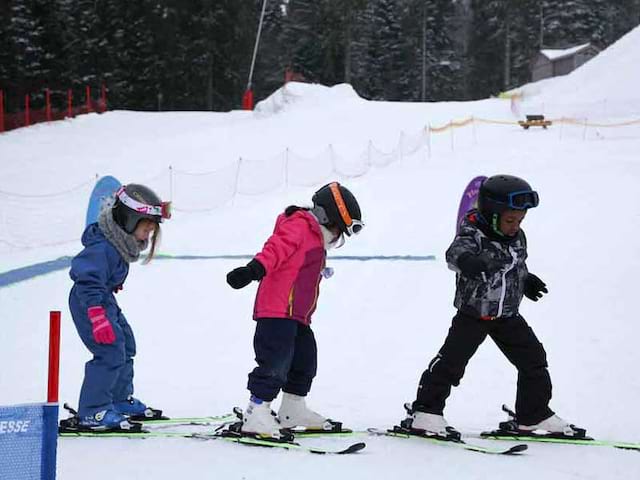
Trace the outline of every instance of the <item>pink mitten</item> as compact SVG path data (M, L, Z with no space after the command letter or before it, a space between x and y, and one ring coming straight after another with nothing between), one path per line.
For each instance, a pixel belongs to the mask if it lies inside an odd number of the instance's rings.
M93 306L88 308L88 316L92 324L93 337L96 342L102 344L112 344L115 340L115 334L111 324L106 315L104 307L100 306Z

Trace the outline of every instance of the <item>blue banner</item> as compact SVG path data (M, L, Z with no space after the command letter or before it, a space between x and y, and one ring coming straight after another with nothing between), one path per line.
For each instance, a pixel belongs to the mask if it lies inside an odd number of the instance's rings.
M0 480L56 480L56 464L58 409L58 404L27 404L12 406L0 406Z

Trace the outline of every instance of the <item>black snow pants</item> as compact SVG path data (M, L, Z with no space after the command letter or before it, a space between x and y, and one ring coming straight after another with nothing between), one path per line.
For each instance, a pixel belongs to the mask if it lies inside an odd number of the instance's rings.
M443 346L422 375L413 409L417 411L442 415L448 397L452 386L458 386L468 362L488 334L501 351L518 370L516 405L517 422L524 425L534 425L554 414L548 405L553 391L547 367L546 352L531 328L520 315L514 317L483 320L458 312L454 318Z
M295 320L279 318L263 318L257 320L254 338L254 348L258 365L249 375L248 388L253 395L265 401L271 401L276 398L281 389L285 392L300 396L306 396L310 389L317 370L317 347L314 334L311 328Z

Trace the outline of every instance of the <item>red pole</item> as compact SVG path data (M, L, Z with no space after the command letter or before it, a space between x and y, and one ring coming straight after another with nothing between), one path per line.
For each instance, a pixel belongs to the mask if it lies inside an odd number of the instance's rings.
M243 97L242 102L242 106L243 110L253 110L254 102L253 90L251 89L247 89L244 94Z
M90 91L90 86L87 85L86 88L86 105L87 113L93 111L91 110Z
M70 89L68 89L67 96L67 117L71 118L72 116L72 90Z
M4 94L3 90L0 90L0 132L4 132Z
M29 126L30 124L30 101L29 94L25 94L25 126Z
M48 385L47 402L52 403L58 403L59 387L59 369L60 347L60 331L61 311L50 311L49 351L48 376Z
M46 92L46 117L48 122L52 121L51 120L51 112L50 95L50 91L47 87Z

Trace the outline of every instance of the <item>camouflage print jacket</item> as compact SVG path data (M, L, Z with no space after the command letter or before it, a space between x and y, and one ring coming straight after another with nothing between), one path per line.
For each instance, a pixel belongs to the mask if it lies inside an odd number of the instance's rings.
M525 261L527 257L526 238L522 230L510 241L497 241L487 236L479 227L477 216L472 212L463 221L458 233L446 253L448 267L456 272L456 293L454 303L455 307L464 313L477 317L511 317L517 315L524 292L524 283L528 273ZM481 278L469 278L461 273L457 263L461 255L468 252L477 255L483 252L497 262L489 273Z

